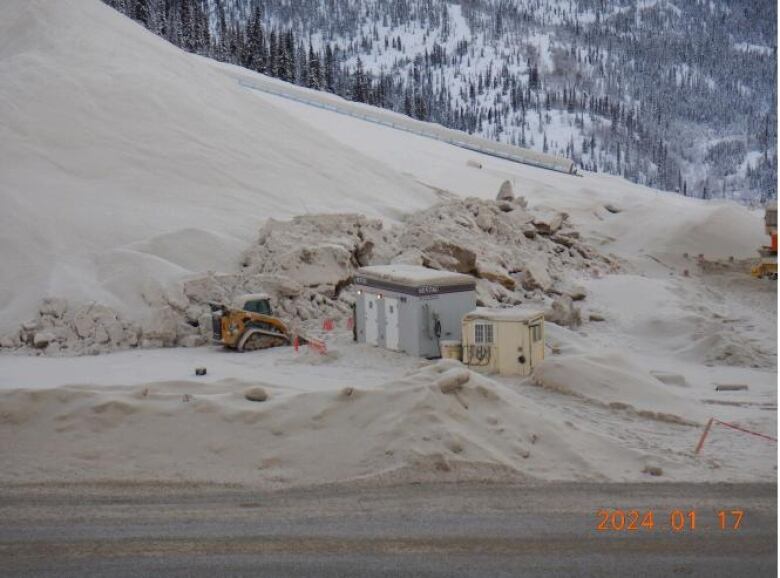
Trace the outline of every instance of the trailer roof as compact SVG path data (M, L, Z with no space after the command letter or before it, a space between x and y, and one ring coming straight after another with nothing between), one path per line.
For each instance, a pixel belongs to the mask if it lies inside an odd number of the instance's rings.
M530 321L538 317L543 317L543 312L538 309L523 307L499 308L493 308L479 307L464 316L464 321L469 321L481 319L495 321Z
M468 285L475 286L476 282L474 278L468 275L446 271L442 271L419 266L402 264L394 264L392 265L383 265L362 267L356 273L356 282L360 283L360 277L380 281L384 281L409 287L432 286L459 286Z

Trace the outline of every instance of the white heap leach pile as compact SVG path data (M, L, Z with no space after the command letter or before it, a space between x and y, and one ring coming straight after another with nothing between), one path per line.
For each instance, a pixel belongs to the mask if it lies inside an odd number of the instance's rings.
M38 317L23 324L19 330L0 339L0 347L7 349L35 349L48 354L71 355L140 347L195 346L207 343L211 333L209 303L228 303L241 294L263 291L271 296L275 313L295 325L315 324L324 318L343 319L351 316L355 298L352 277L358 268L371 265L405 264L464 274L474 278L477 305L489 307L531 304L546 309L546 320L573 327L580 323L580 311L574 302L585 298L585 291L577 285L578 280L619 270L618 259L601 254L580 236L563 212L529 210L524 198L504 199L494 201L471 198L444 201L424 211L405 216L397 225L385 226L382 221L355 214L327 214L298 216L289 221L269 219L260 231L257 243L246 251L238 272L222 274L208 272L165 290L143 320L125 319L102 305L77 305L50 298L42 304Z

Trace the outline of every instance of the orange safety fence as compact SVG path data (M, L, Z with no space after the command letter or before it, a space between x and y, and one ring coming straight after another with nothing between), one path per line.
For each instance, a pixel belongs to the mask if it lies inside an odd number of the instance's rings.
M706 425L695 450L695 454L699 454L710 431L713 424L719 424L732 429L777 443L777 438L764 434L746 429L731 423L725 422L714 418L710 418Z

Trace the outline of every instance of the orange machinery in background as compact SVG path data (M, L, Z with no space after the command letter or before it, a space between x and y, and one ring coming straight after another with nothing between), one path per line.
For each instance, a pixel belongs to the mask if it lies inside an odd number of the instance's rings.
M763 246L758 250L760 257L759 263L752 270L753 277L762 278L766 277L773 280L777 280L778 275L777 264L777 201L771 201L766 205L765 220L765 231L770 236L771 242L769 246Z

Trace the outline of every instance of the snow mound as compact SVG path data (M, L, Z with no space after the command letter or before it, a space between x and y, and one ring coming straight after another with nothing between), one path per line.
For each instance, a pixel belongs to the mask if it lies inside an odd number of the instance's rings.
M278 486L376 478L400 480L532 479L603 480L611 474L602 464L620 459L620 472L627 468L640 475L644 456L584 432L574 438L563 433L565 426L540 416L538 409L507 386L468 371L455 361L443 361L421 367L399 380L377 388L348 388L291 394L268 383L248 383L232 379L209 384L182 381L143 384L124 387L70 386L47 390L13 390L1 392L0 435L14 438L14 451L1 454L5 466L0 473L0 481L33 480L85 481L102 479L220 481ZM261 387L267 394L264 403L252 403L244 398L249 387ZM457 373L457 388L441 387Z
M690 344L680 349L680 358L700 362L712 366L726 366L764 368L770 369L776 367L776 350L771 343L764 343L753 338L738 334L729 327L724 328L722 323L712 323L708 328L694 334Z
M621 354L587 354L548 358L537 367L532 375L534 383L547 389L588 400L616 410L631 410L644 417L674 423L696 425L704 419L700 406L675 394L673 390L632 363Z
M10 0L0 3L0 161L0 239L3 282L0 286L0 330L33 315L43 297L62 297L79 303L98 302L134 319L144 310L136 284L124 285L129 277L150 279L161 286L190 272L232 271L262 221L269 216L288 217L301 212L359 211L376 217L427 206L436 199L432 192L410 178L314 129L272 104L264 103L207 60L183 52L96 0Z
M765 368L775 367L776 362L775 343L750 330L740 300L747 300L747 307L773 315L773 303L759 300L767 290L757 291L747 270L736 273L741 278L727 289L727 298L719 295L714 299L701 299L702 292L712 295L718 284L729 283L729 278L722 280L707 278L702 286L687 287L670 278L657 278L628 274L612 275L597 279L587 279L583 281L589 292L589 305L604 313L612 332L640 352L651 347L670 355L701 364Z

